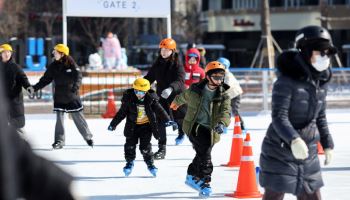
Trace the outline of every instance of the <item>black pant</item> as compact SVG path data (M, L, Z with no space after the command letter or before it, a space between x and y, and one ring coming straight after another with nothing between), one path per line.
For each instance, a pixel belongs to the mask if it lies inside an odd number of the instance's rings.
M179 134L183 135L184 133L182 129L182 123L186 112L186 108L183 106L182 106L175 111L174 110L170 110L170 105L168 101L166 99L160 98L159 102L166 111L172 120L176 122L178 124L178 128ZM158 126L159 135L158 144L161 145L166 145L167 140L166 136L166 132L164 124L158 120L159 123L157 124Z
M151 127L149 123L141 125L135 125L134 134L130 137L126 137L126 142L124 146L125 158L127 162L129 162L135 160L136 156L136 145L138 144L138 140L140 140L140 144L139 147L140 151L143 156L145 162L153 162L151 139L152 137L152 131Z
M198 178L202 179L206 182L210 182L211 180L211 175L213 171L213 165L211 159L211 153L213 145L211 139L211 130L207 128L196 123L195 124L191 130L191 134L189 135L189 139L192 144L195 151L196 151L196 155L193 160L191 164L188 167L187 174L198 177Z
M235 116L239 116L241 124L241 128L244 129L245 129L244 122L239 112L240 104L241 96L239 95L235 97L236 98L231 99L231 110L233 115Z
M265 192L263 198L263 200L283 200L284 196L284 193L278 192L273 191L266 188L265 187ZM313 193L309 194L305 192L297 196L297 200L321 200L321 196L319 188L318 190L317 190Z

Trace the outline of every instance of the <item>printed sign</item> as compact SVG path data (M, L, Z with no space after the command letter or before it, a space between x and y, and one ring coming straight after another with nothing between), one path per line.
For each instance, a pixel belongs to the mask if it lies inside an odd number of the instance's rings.
M64 9L66 16L72 16L81 17L85 16L104 17L144 17L165 18L170 15L170 0L64 0Z

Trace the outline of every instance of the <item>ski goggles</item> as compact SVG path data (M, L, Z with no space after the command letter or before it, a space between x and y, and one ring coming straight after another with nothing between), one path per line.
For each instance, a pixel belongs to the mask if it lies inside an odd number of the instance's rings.
M146 93L146 91L135 90L134 88L134 93L137 95L145 95Z
M211 76L212 79L218 81L223 81L225 77L226 76Z

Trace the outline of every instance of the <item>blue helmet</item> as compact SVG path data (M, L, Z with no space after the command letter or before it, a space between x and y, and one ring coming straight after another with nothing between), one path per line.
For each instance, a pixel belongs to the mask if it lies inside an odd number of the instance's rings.
M230 66L230 62L227 58L221 57L217 60L217 61L224 65L227 70Z

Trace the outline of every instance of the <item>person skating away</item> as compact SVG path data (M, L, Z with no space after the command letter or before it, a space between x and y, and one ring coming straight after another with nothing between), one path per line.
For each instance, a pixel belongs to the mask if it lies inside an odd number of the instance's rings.
M216 61L209 62L205 68L206 78L199 82L192 84L189 89L186 90L175 98L170 107L175 110L184 104L187 104L187 110L183 124L183 129L192 144L196 154L192 162L188 167L186 179L186 183L199 191L199 195L203 197L209 197L212 192L210 185L213 166L211 159L211 152L214 144L218 142L225 127L229 126L230 120L230 99L227 93L229 86L224 83L225 75L225 66Z
M108 130L114 131L116 127L123 119L127 119L124 129L124 136L127 138L124 147L125 158L127 163L123 170L127 177L132 171L134 165L134 161L136 157L136 146L139 140L140 142L139 149L149 170L155 177L158 169L154 166L154 162L151 143L152 133L157 139L159 136L157 124L158 120L164 126L176 126L176 122L170 121L170 118L158 101L159 98L154 91L150 89L150 85L149 81L143 78L138 78L133 82L133 87L124 92L121 101L122 103L120 108L109 125Z
M64 113L69 113L80 133L89 146L93 147L92 133L90 131L83 114L83 108L79 94L79 88L81 84L82 78L81 72L73 59L69 54L69 48L63 44L57 44L53 49L54 60L47 68L44 74L40 79L38 83L33 86L36 91L53 82L54 90L54 94L53 98L54 104L54 110L56 114L55 139L52 145L53 149L61 149L65 144Z
M0 46L1 60L1 64L0 69L2 72L3 79L6 99L9 103L8 116L7 115L8 124L14 128L18 133L22 134L24 133L23 128L25 124L24 106L23 99L22 87L25 88L30 95L34 94L34 89L30 84L26 75L21 67L17 64L16 64L12 55L13 51L11 45L7 44L3 44Z
M298 200L321 200L320 188L324 185L323 183L317 149L317 143L320 141L325 151L325 165L329 164L332 158L332 153L334 146L333 140L328 128L326 116L326 103L327 83L331 80L330 57L336 53L336 48L333 46L330 34L326 29L318 26L308 26L298 30L295 41L297 50L293 51L285 51L277 59L278 78L274 84L272 94L272 122L268 128L267 132L262 144L262 149L260 157L260 185L265 188L263 200L279 200L283 199L285 193L290 193L296 196Z
M200 55L199 51L195 48L191 48L186 52L184 70L185 68L185 86L187 90L189 88L191 84L196 83L205 78L205 74L203 69L199 66L200 60Z
M176 95L184 91L185 87L184 83L185 73L184 68L179 62L179 56L176 49L176 43L173 39L169 38L165 38L160 42L159 47L159 55L155 62L149 70L144 78L150 81L151 85L155 81L157 82L156 91L158 96L160 97L159 102L166 111L170 116L179 126L178 134L183 136L182 123L185 113L185 108L183 107L173 112L170 109L170 104ZM167 140L164 126L161 122L159 125L158 123L159 136L158 145L159 149L154 155L154 159L164 159L166 154L166 144Z
M225 66L226 70L225 71L225 83L231 87L228 89L228 93L230 97L231 101L231 112L233 116L239 116L241 125L241 129L244 131L245 129L244 122L239 112L241 96L243 92L243 91L238 81L235 77L229 70L230 65L230 61L226 58L222 57L220 57L217 61L221 63Z

